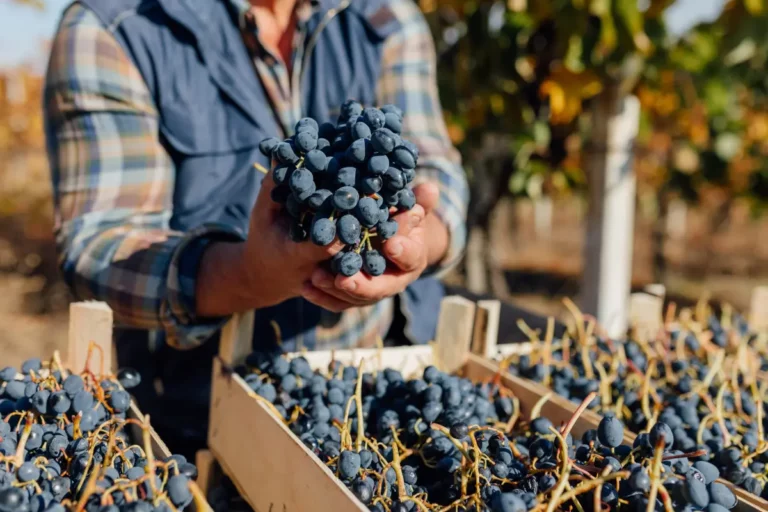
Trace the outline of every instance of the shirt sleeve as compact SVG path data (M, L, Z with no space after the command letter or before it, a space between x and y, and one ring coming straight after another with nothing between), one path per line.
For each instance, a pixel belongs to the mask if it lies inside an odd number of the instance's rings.
M60 264L66 281L79 300L90 299L105 301L112 309L117 323L139 329L164 330L169 345L182 349L198 346L216 332L226 319L201 319L195 317L195 279L199 260L208 243L218 237L229 237L222 226L207 226L189 234L169 229L175 173L172 160L159 141L158 117L150 94L139 72L113 37L90 10L75 3L65 13L54 41L46 78L44 101L47 145L54 193L56 238Z
M427 273L439 277L455 266L461 260L466 244L466 220L469 192L466 176L462 167L460 155L450 141L442 114L437 86L436 69L436 52L429 28L420 10L412 0L394 0L388 5L391 13L401 27L385 41L382 56L382 68L378 84L377 99L379 104L395 104L404 111L403 137L412 141L420 150L415 184L429 180L439 187L439 200L435 213L449 229L450 245L445 257L436 267L428 269Z

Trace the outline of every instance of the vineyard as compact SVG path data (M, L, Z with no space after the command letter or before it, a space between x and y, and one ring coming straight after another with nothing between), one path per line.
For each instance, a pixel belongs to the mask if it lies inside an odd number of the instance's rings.
M289 317L272 316L273 347L257 332L257 310L229 315L214 353L184 352L213 370L187 387L184 374L117 366L113 311L104 302L72 302L57 270L50 180L45 155L41 106L42 77L27 66L0 72L0 354L0 512L196 512L332 510L336 512L755 512L768 510L768 298L768 228L768 7L763 0L729 0L720 16L676 37L667 31L664 14L676 0L418 0L434 34L441 97L450 136L462 154L471 189L467 256L446 280L550 315L541 330L515 319L527 342L504 343L501 301L443 297L432 343L389 347L380 337L375 348L290 352ZM407 272L391 244L406 224L397 220L424 212L417 199L419 147L401 136L406 113L394 105L366 106L347 100L334 123L301 118L291 138L262 140L256 170L272 178L259 198L290 222L290 238L253 228L281 257L307 241L333 282L356 282L351 291ZM645 291L628 294L630 327L615 337L592 311L582 311L572 299L586 292L578 279L593 261L590 215L604 187L608 155L628 155L620 173L633 177L625 211L633 212L631 283ZM612 132L639 106L639 134L616 149ZM279 279L307 284L285 256ZM180 360L157 350L149 359L159 366L175 367ZM43 9L45 0L14 0ZM199 430L201 447L188 440Z
M571 285L584 264L585 191L589 185L588 165L601 144L590 137L595 102L612 91L635 94L641 103L640 131L634 147L634 169L637 179L633 283L668 282L675 293L694 297L708 288L744 308L749 298L739 285L768 277L768 250L763 236L767 220L762 212L768 201L768 79L764 72L768 46L765 8L760 0L730 0L718 19L696 26L677 39L666 31L663 14L673 1L649 1L643 11L633 1L451 1L419 1L432 29L438 54L439 88L451 139L461 150L473 193L468 220L472 234L467 262L449 279L468 284L477 291L492 291L503 297L548 295L578 292L578 284ZM56 312L67 303L67 294L58 277L51 232L53 224L40 104L42 81L39 73L23 67L0 72L0 272L14 293L5 298L4 314ZM554 287L534 276L541 274L554 278ZM527 272L534 278L509 278Z

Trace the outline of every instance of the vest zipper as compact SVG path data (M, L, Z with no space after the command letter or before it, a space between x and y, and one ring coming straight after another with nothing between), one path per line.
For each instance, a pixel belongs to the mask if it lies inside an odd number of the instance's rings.
M292 93L294 102L294 107L301 117L303 114L301 102L301 84L306 63L309 59L313 50L316 45L319 35L323 30L338 14L350 6L351 0L343 0L338 7L334 8L328 10L319 24L316 30L312 33L306 46L301 65L294 68L293 73Z

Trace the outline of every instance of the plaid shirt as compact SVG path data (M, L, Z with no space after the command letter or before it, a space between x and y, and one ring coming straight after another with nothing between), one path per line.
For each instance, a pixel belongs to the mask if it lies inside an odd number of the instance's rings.
M56 211L56 237L64 276L78 298L107 301L120 325L153 331L177 349L193 348L212 336L227 319L198 319L193 309L196 265L179 264L184 254L212 233L181 232L170 230L175 170L170 157L158 138L160 119L142 76L106 27L85 7L76 3L66 11L53 44L45 91L46 128ZM449 229L451 242L447 256L434 271L439 275L460 260L466 239L465 224L468 189L458 153L451 145L441 113L435 77L435 52L428 26L413 0L392 0L390 7L402 27L385 41L376 98L378 104L397 103L406 113L402 135L417 144L421 153L416 181L432 181L440 187L440 199L436 213ZM287 136L301 115L289 69L259 43L258 33L248 21L246 0L230 0L254 61L256 71L269 96L277 121ZM373 306L347 311L333 328L317 327L317 348L346 347L367 344L386 332L394 315L392 298ZM291 70L301 69L305 39L304 22L314 9L308 2L299 2Z

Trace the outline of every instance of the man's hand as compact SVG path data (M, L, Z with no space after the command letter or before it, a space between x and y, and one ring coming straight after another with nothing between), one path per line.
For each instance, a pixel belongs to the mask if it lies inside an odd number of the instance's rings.
M251 213L248 239L243 243L215 243L206 251L199 268L196 293L197 301L197 314L201 316L222 316L237 312L272 306L301 295L304 283L310 280L319 263L327 260L343 248L343 244L337 240L327 247L320 247L308 242L298 244L289 238L288 220L282 205L272 201L270 194L275 185L269 172L264 178L258 197Z
M318 267L312 275L311 281L304 284L301 294L305 299L327 310L338 312L349 308L370 305L401 292L412 282L418 279L428 265L438 262L444 255L448 245L448 230L432 212L437 203L438 195L437 188L431 184L424 184L414 188L417 204L412 210L398 214L393 218L399 223L398 234L382 244L382 253L389 261L391 265L382 276L372 277L360 272L352 277L334 276L324 269Z

